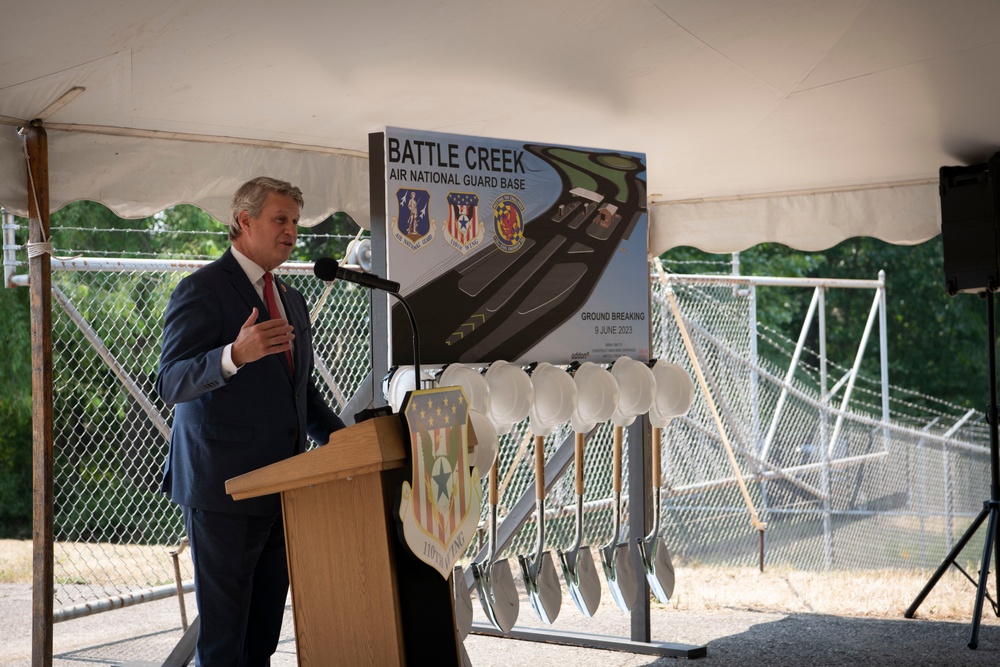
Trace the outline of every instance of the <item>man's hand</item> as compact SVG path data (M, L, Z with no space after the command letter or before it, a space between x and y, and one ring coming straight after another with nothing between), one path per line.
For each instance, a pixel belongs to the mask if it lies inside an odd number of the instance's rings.
M285 319L273 319L256 324L259 313L258 308L253 308L251 314L241 327L239 334L231 349L232 362L238 367L260 359L268 355L282 353L291 349L291 341L295 338L292 327Z

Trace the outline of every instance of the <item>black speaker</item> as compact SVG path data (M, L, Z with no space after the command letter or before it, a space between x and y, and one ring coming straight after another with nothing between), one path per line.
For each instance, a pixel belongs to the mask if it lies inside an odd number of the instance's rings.
M953 296L960 292L980 293L986 291L996 292L1000 287L1000 197L1000 153L996 153L987 163L968 166L940 167L940 192L945 283L948 294Z

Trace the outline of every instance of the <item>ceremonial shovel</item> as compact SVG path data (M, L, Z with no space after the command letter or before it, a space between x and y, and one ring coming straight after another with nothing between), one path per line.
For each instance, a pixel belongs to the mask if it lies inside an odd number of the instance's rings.
M461 565L456 565L453 569L451 582L453 598L453 603L456 627L460 640L464 641L470 632L473 619L473 610L469 588L466 584L464 570Z
M614 519L614 534L610 543L601 549L602 564L613 597L620 608L628 614L637 600L638 584L627 542L618 543L621 533L622 445L623 427L632 423L637 415L648 412L654 399L655 379L651 370L644 364L623 355L614 362L611 371L619 388L619 404L611 418L613 425L613 483L615 510Z
M526 589L533 608L541 620L548 624L552 624L558 615L561 605L561 592L559 578L552 561L551 552L544 551L545 543L544 529L545 515L544 436L536 435L534 459L536 478L537 541L535 554L518 556Z
M489 544L487 558L480 563L473 562L471 566L476 584L478 596L484 611L492 624L502 632L508 632L516 622L519 611L519 598L507 558L496 560L496 521L498 497L497 488L497 466L495 462L489 472L489 501L490 509L488 535Z
M468 418L478 442L474 452L470 457L469 465L478 471L491 471L496 468L497 438L494 428L488 418L474 407L471 399ZM473 619L473 610L469 588L466 583L465 573L461 565L455 565L453 573L452 583L456 624L460 639L464 641L470 632ZM463 391L468 397L472 392L463 385Z
M601 587L591 551L589 547L581 547L583 528L583 499L584 491L583 468L583 453L585 434L578 431L575 435L576 501L576 534L573 546L565 552L557 550L568 589L573 600L580 612L588 617L592 617L598 609L601 596Z
M653 499L655 511L653 528L650 534L644 538L637 538L639 550L642 557L646 578L656 599L666 605L673 593L675 582L675 573L670 555L663 538L659 536L661 517L661 492L660 447L661 428L653 427L652 436L654 445L652 453L653 481Z
M609 587L615 601L624 612L629 613L635 604L638 591L638 583L632 562L628 542L619 542L621 531L621 496L622 482L621 478L622 456L622 427L616 424L613 433L613 484L615 509L614 514L614 532L611 542L600 549L602 564Z
M590 362L585 362L581 365L571 366L577 391L577 403L571 422L575 433L576 535L572 548L565 552L557 551L570 594L579 611L587 617L592 617L600 606L601 586L590 547L581 547L583 528L584 468L584 452L585 434L594 429L597 423L607 421L614 414L619 398L617 383L609 371Z
M654 524L650 535L637 540L644 567L646 578L656 599L666 605L673 593L675 582L675 572L665 541L659 534L661 525L661 429L666 427L672 418L686 413L692 404L694 396L694 386L686 372L678 366L659 359L652 368L656 383L656 396L649 412L649 416L652 427L652 444L653 500L655 509Z

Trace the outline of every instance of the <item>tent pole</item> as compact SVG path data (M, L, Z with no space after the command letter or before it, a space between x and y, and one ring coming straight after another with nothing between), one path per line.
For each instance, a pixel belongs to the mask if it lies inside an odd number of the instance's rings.
M32 615L32 664L36 666L51 666L53 658L54 551L53 535L54 531L53 508L54 489L53 472L53 380L51 313L51 268L49 250L49 198L47 137L40 121L33 122L21 130L25 142L27 163L29 230L29 274L32 370L33 456L33 564Z

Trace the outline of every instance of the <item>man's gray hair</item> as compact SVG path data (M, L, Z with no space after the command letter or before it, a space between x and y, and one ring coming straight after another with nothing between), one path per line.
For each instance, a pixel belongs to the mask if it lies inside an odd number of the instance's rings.
M301 209L304 205L302 193L299 188L286 181L260 176L246 182L237 190L230 208L229 231L229 238L232 242L241 235L241 230L238 218L240 212L246 210L253 219L260 215L268 194L272 192L294 199Z

